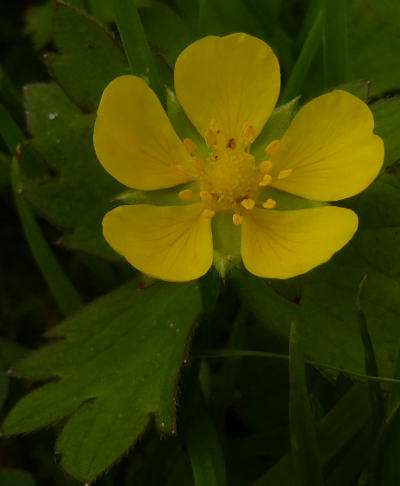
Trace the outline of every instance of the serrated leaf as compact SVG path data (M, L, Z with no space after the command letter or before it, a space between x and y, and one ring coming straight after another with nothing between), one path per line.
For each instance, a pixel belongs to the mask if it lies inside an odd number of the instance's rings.
M63 339L34 353L15 368L17 374L24 377L43 380L55 377L60 379L43 386L21 400L11 412L4 423L3 432L7 434L26 432L48 424L72 414L62 432L56 448L62 455L61 464L69 474L83 481L91 480L120 457L126 450L134 445L153 416L158 429L165 433L174 433L177 384L177 379L187 350L188 342L193 326L201 310L201 297L197 282L178 284L159 283L144 290L140 289L137 282L132 282L93 303L55 329L50 335Z
M83 113L65 94L58 86L49 84L38 84L25 88L25 97L29 128L33 137L26 148L22 147L21 162L22 174L26 173L32 165L32 151L46 162L55 176L46 176L24 179L23 188L25 197L33 204L36 209L54 224L69 231L61 241L71 248L78 249L109 258L115 258L116 254L106 244L102 235L101 222L105 213L115 205L111 201L114 196L122 191L123 186L105 172L95 156L92 139L94 116Z
M81 11L64 3L59 0L54 17L54 43L59 53L46 54L46 62L52 75L73 101L86 110L94 112L97 108L102 93L107 84L117 76L129 73L129 68L122 50L115 42L112 34L107 32L91 18L87 16Z

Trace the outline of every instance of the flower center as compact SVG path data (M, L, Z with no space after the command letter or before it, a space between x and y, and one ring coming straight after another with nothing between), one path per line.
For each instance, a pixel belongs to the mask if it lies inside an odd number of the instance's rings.
M239 140L232 139L224 140L222 136L217 122L212 121L209 128L205 134L205 141L210 150L210 155L205 161L195 154L192 160L193 170L191 174L185 174L190 180L197 180L201 192L197 195L205 204L205 208L202 213L204 217L213 217L216 211L233 211L232 221L236 225L241 225L244 212L252 210L258 204L266 209L273 209L277 203L271 198L263 202L257 200L261 188L268 186L274 178L269 174L274 164L269 160L265 160L258 165L255 164L255 159L250 153L251 143L255 140L256 134L251 124L245 123ZM279 148L280 140L274 140L265 149L267 157L272 157ZM179 193L179 197L187 202L196 196L191 190L184 190ZM196 154L196 145L189 139L185 139L184 144L189 153ZM278 180L291 175L292 170L283 170L277 176ZM172 166L174 171L185 171L182 166Z

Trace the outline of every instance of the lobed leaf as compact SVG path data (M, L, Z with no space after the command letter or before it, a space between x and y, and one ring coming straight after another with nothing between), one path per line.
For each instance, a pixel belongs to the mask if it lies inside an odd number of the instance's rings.
M43 380L55 377L59 379L38 388L19 402L8 416L3 426L4 434L16 434L30 431L71 415L58 439L57 450L62 455L61 464L69 474L82 481L90 481L113 463L139 439L153 415L158 430L163 433L176 433L175 422L177 381L186 353L193 326L201 311L201 296L197 282L178 284L159 283L144 290L140 289L137 282L131 282L88 306L54 330L51 335L62 339L36 352L16 366L15 373L23 377Z

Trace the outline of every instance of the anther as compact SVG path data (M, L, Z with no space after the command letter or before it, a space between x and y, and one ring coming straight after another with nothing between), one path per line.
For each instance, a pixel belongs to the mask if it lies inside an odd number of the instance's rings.
M196 171L200 172L204 170L204 162L199 156L195 156L192 160L192 165Z
M239 226L242 224L243 220L243 216L237 213L234 213L232 218L233 222L234 225Z
M271 182L272 180L272 176L268 174L264 174L262 179L259 183L259 186L264 187L268 186Z
M212 194L207 191L200 191L200 197L203 201L208 202L214 201L212 200L214 199L212 195Z
M272 157L276 154L279 149L280 145L280 140L272 140L265 149L265 153L271 157Z
M217 134L212 129L208 129L205 134L205 138L206 144L209 148L215 146L217 143Z
M215 215L215 211L213 210L208 209L204 209L201 214L203 217L207 218L211 218Z
M190 201L193 197L193 191L188 189L180 191L178 195L181 200L186 201Z
M189 153L191 153L195 152L197 147L196 146L194 142L189 138L185 138L183 141L183 143L186 149Z
M255 201L254 200L250 198L246 198L241 201L241 205L246 209L248 210L252 210L253 209L255 205Z
M263 208L268 209L272 209L276 207L276 201L270 198L269 198L262 204Z
M209 129L213 131L217 134L221 133L220 132L220 127L218 123L215 119L213 119L210 124Z
M273 163L271 161L267 160L265 160L260 163L258 167L261 173L265 174L269 172L272 168L273 167Z
M284 179L290 176L292 173L293 172L292 169L288 169L280 171L277 177L279 179Z
M253 143L256 137L256 133L254 128L251 124L247 123L246 123L243 128L242 133L242 137L249 143Z
M226 147L232 149L236 149L236 142L234 138L230 138L227 143Z

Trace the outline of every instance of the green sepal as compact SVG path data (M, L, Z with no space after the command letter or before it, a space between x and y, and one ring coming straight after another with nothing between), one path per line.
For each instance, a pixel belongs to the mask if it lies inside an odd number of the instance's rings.
M231 212L217 212L212 221L212 225L214 252L214 256L213 263L216 269L223 279L226 277L227 273L241 262L241 228L233 224Z
M176 206L188 204L192 204L196 201L184 201L180 199L178 195L180 191L187 189L193 190L195 192L200 191L196 182L190 182L181 185L166 189L146 191L131 189L125 191L116 196L113 200L115 202L125 204L150 204L158 206Z

